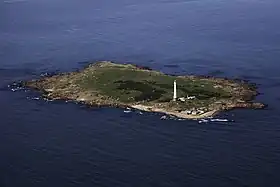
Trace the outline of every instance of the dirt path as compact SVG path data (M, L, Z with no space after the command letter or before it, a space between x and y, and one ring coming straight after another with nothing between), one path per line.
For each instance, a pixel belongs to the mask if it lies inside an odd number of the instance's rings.
M150 112L157 112L164 113L169 115L173 115L180 118L191 119L200 119L210 117L212 117L218 113L218 111L209 111L205 113L198 115L192 115L181 112L175 112L169 111L159 108L149 106L141 105L133 105L130 107L140 110Z

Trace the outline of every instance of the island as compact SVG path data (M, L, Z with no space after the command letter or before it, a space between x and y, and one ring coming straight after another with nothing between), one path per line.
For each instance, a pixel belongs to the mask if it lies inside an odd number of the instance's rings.
M258 93L255 85L241 80L232 80L224 78L216 78L208 76L197 76L193 75L183 76L168 75L158 71L153 70L149 68L131 64L120 64L107 61L101 61L89 65L84 69L73 72L57 74L57 75L41 77L40 79L27 81L23 85L29 88L39 90L46 98L54 100L70 100L80 102L92 106L107 106L127 108L127 107L149 112L158 112L186 119L198 119L212 117L222 111L238 108L249 108L256 109L265 108L264 104L252 101Z

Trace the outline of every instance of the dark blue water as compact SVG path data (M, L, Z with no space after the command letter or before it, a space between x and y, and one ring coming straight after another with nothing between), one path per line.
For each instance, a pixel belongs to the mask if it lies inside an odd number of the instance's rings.
M0 187L29 186L104 186L108 187L117 186L183 186L276 187L280 185L279 173L280 169L280 62L280 47L279 0L120 0L116 1L102 0L1 0L0 5L0 132ZM113 60L121 63L128 62L149 66L167 73L209 75L245 79L258 84L261 95L256 99L269 105L266 110L236 110L225 113L219 116L235 122L220 122L200 123L196 121L160 120L161 114L134 113L124 114L123 110L110 108L92 109L71 103L36 100L38 93L20 90L14 92L7 86L15 81L39 78L40 74L75 70L97 60Z

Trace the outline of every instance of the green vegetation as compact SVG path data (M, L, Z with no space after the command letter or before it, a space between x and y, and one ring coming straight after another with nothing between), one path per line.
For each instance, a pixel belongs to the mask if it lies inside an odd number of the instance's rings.
M193 79L184 77L176 77L153 71L144 70L131 65L116 65L112 64L109 66L97 66L96 68L85 71L83 76L78 80L77 84L81 85L83 89L95 91L98 90L99 93L113 98L125 103L132 102L146 101L153 102L169 102L173 96L173 82L176 78L177 84L177 91L178 97L186 97L187 95L192 96L190 95L196 96L197 100L204 100L206 101L212 98L227 98L231 96L230 93L221 88L214 88L214 82L205 80Z

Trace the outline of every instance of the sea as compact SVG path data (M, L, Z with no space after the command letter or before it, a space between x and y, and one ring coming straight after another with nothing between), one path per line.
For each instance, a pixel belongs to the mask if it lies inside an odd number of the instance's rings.
M274 0L101 0L0 0L0 7L0 187L88 187L240 187L280 187L280 16L280 0ZM46 100L35 91L22 88L20 82L58 73L75 71L99 60L109 60L118 63L132 63L153 68L164 73L180 75L203 75L241 79L257 84L259 93L255 100L267 104L264 110L238 109L221 113L213 119L199 121L178 119L170 117L163 118L161 114L136 111L125 111L119 108L93 108L71 102Z

